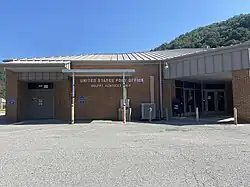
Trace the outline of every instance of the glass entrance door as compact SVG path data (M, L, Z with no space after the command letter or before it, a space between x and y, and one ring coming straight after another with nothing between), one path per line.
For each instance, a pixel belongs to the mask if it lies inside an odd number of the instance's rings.
M205 112L224 112L225 110L225 93L224 91L216 90L207 91L209 90L205 91Z
M186 115L190 115L195 112L195 101L194 97L195 99L194 90L192 89L184 89L184 112Z
M224 91L218 91L217 94L217 103L218 111L225 111L225 95Z
M207 99L206 97L207 101L207 109L208 113L210 111L215 111L215 92L211 91L208 91L207 94Z

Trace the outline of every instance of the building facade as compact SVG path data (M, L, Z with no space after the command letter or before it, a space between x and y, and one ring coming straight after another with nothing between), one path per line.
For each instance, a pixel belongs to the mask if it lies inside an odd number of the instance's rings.
M214 49L182 49L152 52L113 54L84 55L80 56L57 57L4 60L0 67L2 71L6 71L6 117L13 121L19 121L33 119L54 119L71 121L73 115L75 120L84 120L103 119L118 120L124 92L123 85L123 75L125 75L126 94L131 110L131 120L142 120L142 103L155 104L155 119L171 118L177 115L173 110L173 103L177 101L181 104L181 115L188 116L194 115L197 106L201 115L231 115L234 107L238 109L239 120L250 121L250 108L248 104L248 98L250 98L249 80L250 54L250 43ZM123 74L127 70L134 70L129 73Z

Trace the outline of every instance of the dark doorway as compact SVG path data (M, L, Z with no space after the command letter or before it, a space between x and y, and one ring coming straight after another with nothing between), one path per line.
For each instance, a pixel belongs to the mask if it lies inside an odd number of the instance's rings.
M206 110L211 111L215 111L215 92L212 92L208 91L207 94L207 105L208 109Z
M225 95L223 91L219 92L217 92L217 96L218 110L221 111L225 111Z

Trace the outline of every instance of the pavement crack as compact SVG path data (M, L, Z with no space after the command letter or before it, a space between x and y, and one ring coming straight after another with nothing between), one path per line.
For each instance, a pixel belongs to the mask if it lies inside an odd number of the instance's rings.
M205 183L201 182L200 182L194 169L195 169L195 167L196 161L194 159L190 158L189 158L186 156L180 151L180 155L186 160L190 162L191 162L191 167L192 165L191 169L191 173L195 181L198 186L205 186Z
M198 186L200 185L200 183L198 179L197 175L194 170L196 161L194 159L190 159L190 160L192 164L192 174ZM204 186L205 186L204 182L203 185Z
M214 186L219 186L217 179L209 172L209 168L207 168L206 167L205 172L207 175L208 176L209 176L211 180L212 178L212 182L217 184Z

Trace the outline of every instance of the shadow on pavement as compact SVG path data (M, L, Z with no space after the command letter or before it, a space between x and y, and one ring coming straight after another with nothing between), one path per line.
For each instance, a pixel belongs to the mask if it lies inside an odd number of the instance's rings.
M8 125L12 124L12 122L8 120L7 120L5 115L0 115L0 125Z
M131 125L142 124L151 124L172 125L177 126L198 125L202 125L215 124L213 125L220 124L227 124L229 125L234 124L233 118L229 117L221 116L223 117L205 118L201 118L198 123L195 118L184 118L186 117L173 118L170 120L163 120L155 121L155 120L150 122L148 121L133 121L126 123ZM0 125L48 125L59 124L66 125L71 124L69 121L65 121L52 119L44 120L27 120L19 122L12 122L7 120L5 116L6 115L0 115ZM75 124L95 124L95 123L104 125L111 124L115 125L116 124L122 124L122 121L118 121L100 120L77 120L76 119Z
M58 120L53 119L39 120L26 120L18 122L13 122L9 120L7 120L5 116L1 115L3 116L0 116L0 125L51 125L56 124L60 125L59 124L65 125L72 124L68 121ZM80 121L75 121L75 124L88 124L92 122L92 121L88 120L90 121L84 121L78 120Z
M234 124L234 122L232 118L222 118L224 117L218 118L203 118L198 121L194 118L186 118L180 117L182 118L174 118L170 120L152 121L151 122L147 121L139 121L139 123L159 124L166 125L182 126L193 125L209 125L214 124L212 125L221 124L226 124L230 125Z

